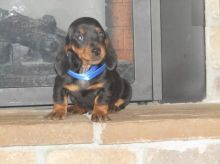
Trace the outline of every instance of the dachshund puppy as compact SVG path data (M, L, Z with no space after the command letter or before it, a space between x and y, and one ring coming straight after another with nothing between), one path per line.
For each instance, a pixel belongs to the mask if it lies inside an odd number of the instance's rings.
M51 119L61 119L65 118L69 110L75 113L82 114L88 112L92 114L91 121L102 121L109 120L108 113L117 111L124 108L129 102L131 98L131 86L125 79L121 78L116 70L117 64L117 58L114 49L113 49L107 34L97 20L89 17L82 17L73 22L69 27L66 38L64 50L58 54L56 59L55 68L57 74L53 90L53 100L54 102L53 111L47 116ZM68 107L68 96L74 105Z

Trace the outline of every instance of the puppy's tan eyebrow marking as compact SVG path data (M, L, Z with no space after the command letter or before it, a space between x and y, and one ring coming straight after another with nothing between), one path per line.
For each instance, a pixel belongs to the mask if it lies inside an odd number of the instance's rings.
M85 30L82 26L81 28L80 26L79 31L81 34L85 34Z
M95 30L97 33L101 32L102 30L98 27L96 27Z

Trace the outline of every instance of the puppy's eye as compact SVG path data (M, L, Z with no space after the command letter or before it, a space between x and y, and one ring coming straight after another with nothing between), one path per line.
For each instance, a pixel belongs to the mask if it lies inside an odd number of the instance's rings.
M81 34L80 33L77 37L77 40L82 41L84 41L84 36Z

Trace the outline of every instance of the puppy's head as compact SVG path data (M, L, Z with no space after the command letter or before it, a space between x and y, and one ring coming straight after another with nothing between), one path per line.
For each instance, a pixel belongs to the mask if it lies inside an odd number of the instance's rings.
M96 19L88 17L84 17L78 19L72 23L69 27L68 32L66 37L66 41L65 48L66 52L69 50L73 51L79 58L82 62L82 65L88 65L86 66L98 64L105 62L109 70L113 70L116 66L117 65L117 61L115 52L112 47L108 36L100 24Z

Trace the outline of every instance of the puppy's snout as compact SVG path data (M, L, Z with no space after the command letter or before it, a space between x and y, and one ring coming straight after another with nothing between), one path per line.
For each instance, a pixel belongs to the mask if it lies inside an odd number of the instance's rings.
M97 47L96 47L92 49L92 53L96 56L99 56L101 52L101 49Z

